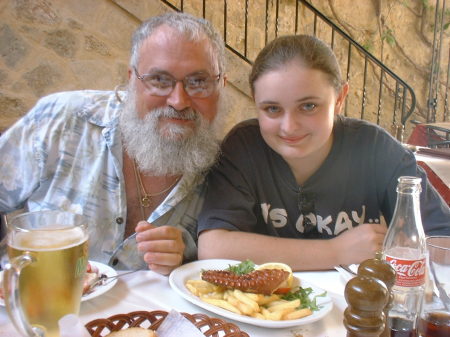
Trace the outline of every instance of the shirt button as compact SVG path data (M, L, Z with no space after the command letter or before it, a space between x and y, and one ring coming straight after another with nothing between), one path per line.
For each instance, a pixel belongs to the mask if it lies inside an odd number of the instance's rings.
M122 217L117 217L116 219L116 223L120 225L123 224L124 220Z

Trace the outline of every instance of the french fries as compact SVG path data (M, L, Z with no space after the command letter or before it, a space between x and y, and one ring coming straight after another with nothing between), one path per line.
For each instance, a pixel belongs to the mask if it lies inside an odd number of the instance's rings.
M189 280L186 284L186 286L194 295L199 296L216 292L219 288L219 287L208 282L206 282L202 280Z
M205 302L235 313L260 319L280 321L281 320L290 320L297 319L313 314L309 308L303 309L299 308L301 304L299 299L288 301L283 299L278 295L274 294L269 296L261 294L248 293L235 289L233 290L225 289L202 280L187 280L186 285L187 289L193 294Z
M242 312L237 308L227 301L226 300L211 298L205 297L201 297L201 299L207 303L214 305L233 312L238 314L242 314Z

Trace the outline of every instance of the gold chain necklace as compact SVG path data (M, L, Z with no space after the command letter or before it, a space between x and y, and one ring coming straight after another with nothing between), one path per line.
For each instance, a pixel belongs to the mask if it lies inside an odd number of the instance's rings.
M146 192L144 185L142 181L141 176L137 169L137 166L135 160L133 160L133 165L135 176L137 182L140 186L140 190L138 186L138 194L141 206L141 207L146 208L150 207L151 205L151 200L150 198L161 195L167 192L174 187L181 177L179 177L168 187L156 193L150 194Z

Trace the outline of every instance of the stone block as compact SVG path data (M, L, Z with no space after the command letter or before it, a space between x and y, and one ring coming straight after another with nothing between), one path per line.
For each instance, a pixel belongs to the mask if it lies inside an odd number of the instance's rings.
M84 27L85 26L81 23L77 21L70 18L67 21L68 27L71 29L78 30L82 30Z
M1 69L0 70L0 88L4 88L5 87L7 82L8 76L7 72Z
M30 22L51 25L56 25L61 21L51 2L44 0L14 0L13 3L15 14L19 19Z
M38 97L39 97L46 93L48 88L50 88L56 81L62 77L59 72L51 66L47 64L41 64L32 70L24 74L23 78L24 78L31 91Z
M5 63L8 67L13 68L25 58L29 51L29 46L10 26L6 25L2 25L0 28L0 54L3 59Z
M117 85L121 84L122 79L117 73L113 67L112 63L103 63L101 64L95 61L85 60L81 61L75 61L70 64L70 72L74 74L76 81L81 88L88 89L92 89L92 83L96 83L96 89L111 90Z
M168 11L170 9L160 1L152 1L130 0L111 0L116 4L143 21L147 19L152 16L158 15Z
M103 42L92 35L87 35L84 40L85 48L87 51L91 51L103 56L111 56L111 53L107 45Z
M7 95L7 94L0 93L0 110L5 117L13 117L18 118L25 114L26 112L26 107L24 102L19 98Z
M55 31L48 32L45 41L45 46L53 50L59 55L63 57L70 58L74 57L76 53L77 47L77 40L75 36L71 31L67 30L53 30Z

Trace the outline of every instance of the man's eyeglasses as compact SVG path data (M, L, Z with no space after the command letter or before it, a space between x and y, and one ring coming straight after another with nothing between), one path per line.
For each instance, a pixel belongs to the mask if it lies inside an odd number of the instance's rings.
M221 74L211 76L205 73L199 73L186 76L183 80L178 80L167 74L157 73L140 75L135 67L133 67L137 77L144 85L148 90L151 95L160 96L167 96L172 92L177 82L182 82L185 91L190 97L199 98L204 98L209 96L216 90Z
M305 192L301 191L299 194L298 205L300 212L303 216L303 224L304 230L303 235L305 238L309 238L316 237L317 231L317 225L313 224L313 223L308 215L315 214L315 194L311 192Z

